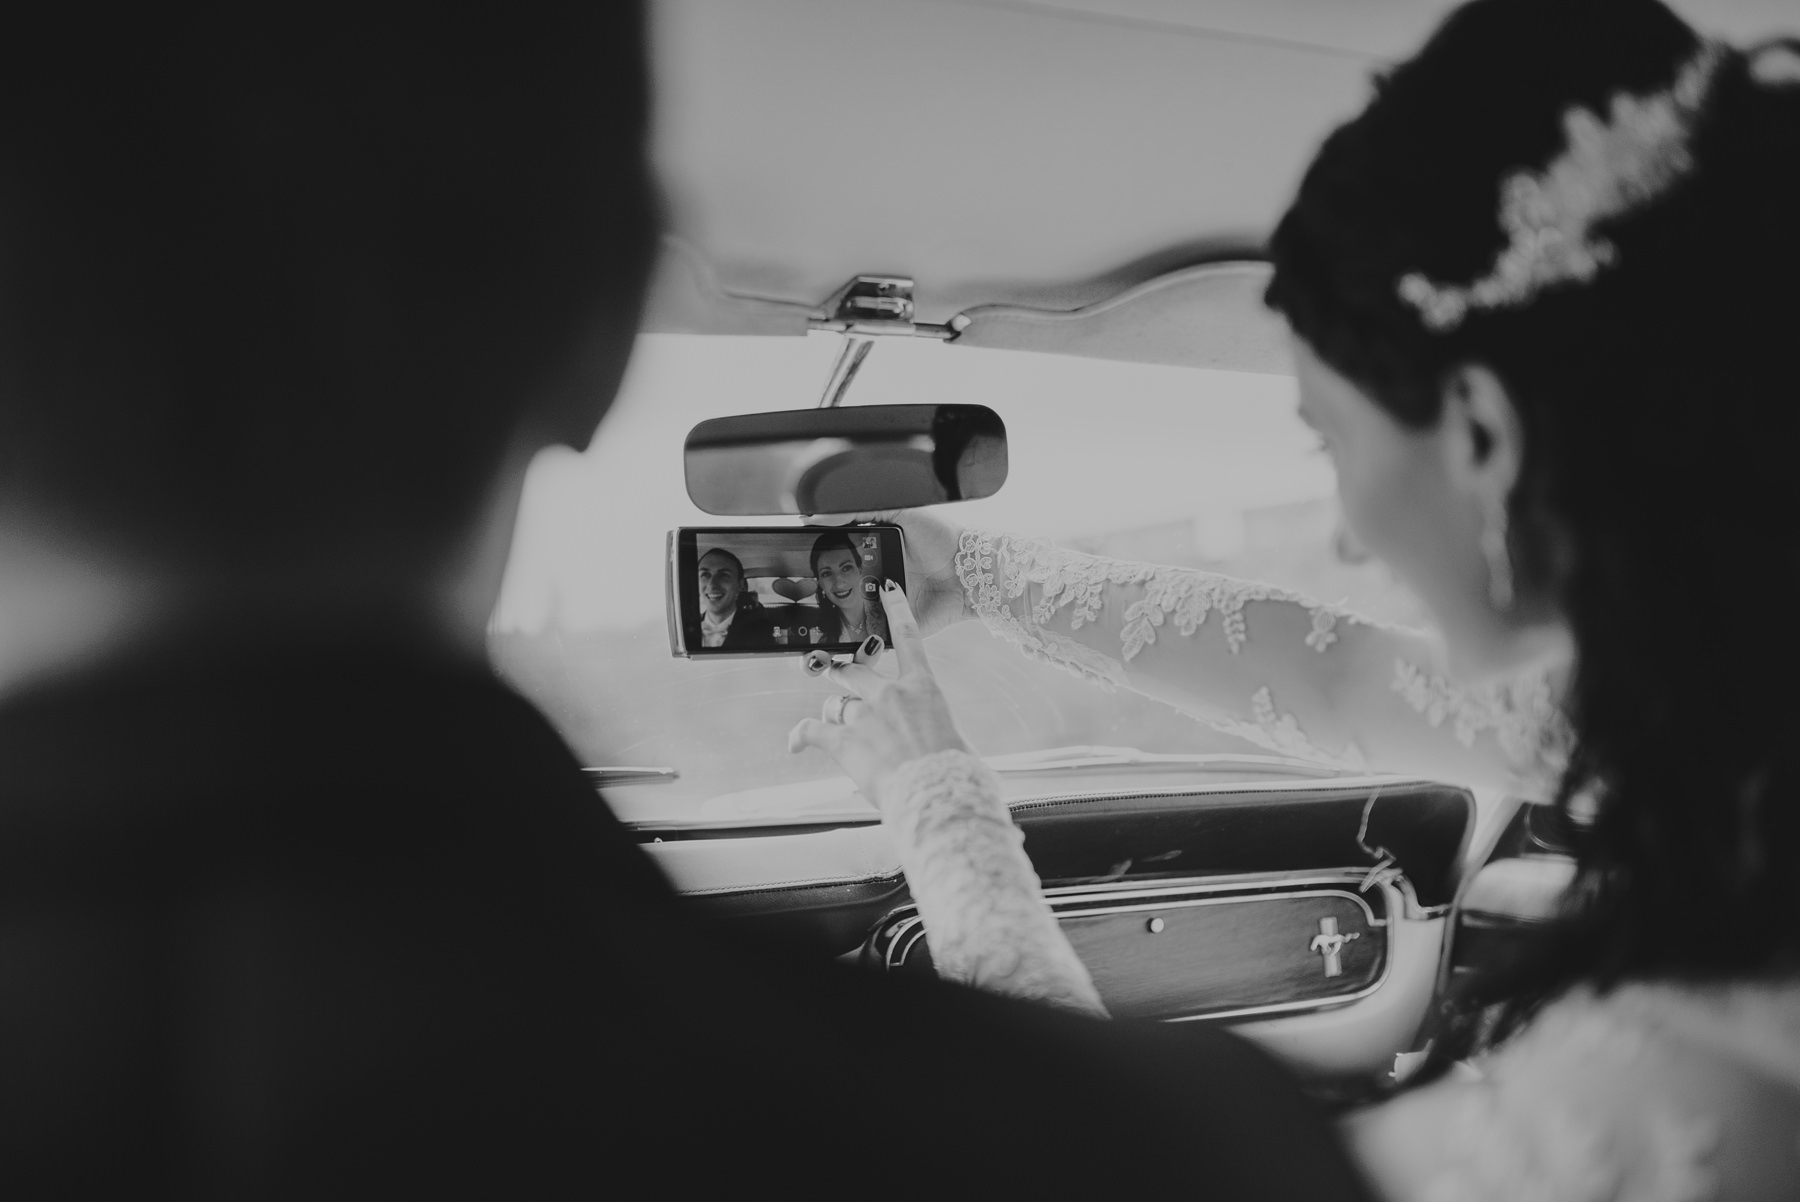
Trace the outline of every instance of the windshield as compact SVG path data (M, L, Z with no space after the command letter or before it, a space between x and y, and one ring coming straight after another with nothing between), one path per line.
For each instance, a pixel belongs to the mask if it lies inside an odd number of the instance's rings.
M786 733L799 719L817 714L831 686L803 675L798 656L690 661L671 657L665 623L665 532L679 525L784 524L798 519L717 519L694 509L685 492L681 451L688 429L701 420L733 413L808 407L818 397L842 339L823 334L802 338L641 335L629 377L589 452L546 452L531 468L489 643L500 673L545 710L586 764L670 767L680 774L673 783L608 789L623 816L677 820L719 794L839 775L824 755L786 753ZM998 495L937 510L958 523L1046 536L1078 549L1131 560L1201 567L1281 584L1391 620L1416 621L1415 605L1375 566L1350 563L1341 539L1329 462L1298 418L1293 378L947 346L928 339L877 342L849 394L849 404L960 402L992 406L1008 425L1011 475ZM1086 744L1173 753L1264 752L1167 707L1127 692L1109 693L1026 658L974 622L931 639L931 659L965 735L982 755L1001 755Z

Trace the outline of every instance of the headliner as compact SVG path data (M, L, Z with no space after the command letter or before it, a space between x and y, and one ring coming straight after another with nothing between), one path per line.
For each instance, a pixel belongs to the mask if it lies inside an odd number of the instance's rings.
M976 304L1020 304L1060 310L1095 302L1170 269L1259 246L1322 135L1361 105L1374 69L1411 51L1452 5L1439 0L653 0L653 55L657 72L655 159L669 197L673 233L687 246L681 287L660 282L645 328L745 333L747 308L729 297L773 298L809 313L858 272L913 276L920 320L942 322ZM1800 28L1791 0L1676 0L1675 7L1704 30L1741 41ZM777 319L766 332L796 332Z

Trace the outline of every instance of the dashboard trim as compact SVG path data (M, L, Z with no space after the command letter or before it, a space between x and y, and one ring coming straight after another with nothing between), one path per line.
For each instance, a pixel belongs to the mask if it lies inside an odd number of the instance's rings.
M1237 781L1209 784L1202 788L1189 785L1062 793L1024 798L1007 804L1013 813L1089 802L1176 797L1202 797L1220 794L1308 792L1371 789L1377 790L1394 785L1429 785L1438 783L1414 776L1399 774L1372 774L1338 777L1314 777L1260 781Z
M1057 916L1138 913L1298 898L1336 897L1348 899L1361 908L1370 928L1389 929L1392 914L1408 915L1408 898L1389 876L1369 882L1367 869L1350 868L1323 872L1243 874L1182 878L1149 886L1131 882L1046 887L1043 892ZM1384 944L1381 971L1375 980L1353 991L1299 1001L1272 1003L1160 1019L1169 1023L1260 1018L1337 1009L1368 998L1385 986L1394 973L1395 947L1391 939ZM889 912L874 926L865 945L865 955L873 953L885 971L898 971L913 948L926 934L915 905L908 903ZM1378 917L1365 896L1367 888L1381 889L1384 916ZM1203 895L1231 893L1225 897Z

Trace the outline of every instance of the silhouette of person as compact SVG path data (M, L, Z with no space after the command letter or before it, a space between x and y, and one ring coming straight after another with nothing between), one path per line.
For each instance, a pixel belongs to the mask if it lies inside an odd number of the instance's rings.
M1333 1136L1265 1057L1224 1034L1106 1026L940 984L889 979L833 965L831 953L711 924L692 911L604 806L544 717L494 678L483 649L527 463L541 447L586 447L618 386L632 344L659 221L645 148L647 93L640 6L359 6L349 22L314 4L130 6L106 14L36 5L0 41L0 811L0 1175L19 1196L603 1196L611 1184L703 1197L771 1189L917 1195L950 1174L970 1193L1170 1192L1204 1178L1215 1196L1335 1198L1357 1192ZM869 916L897 897L890 881L858 895Z

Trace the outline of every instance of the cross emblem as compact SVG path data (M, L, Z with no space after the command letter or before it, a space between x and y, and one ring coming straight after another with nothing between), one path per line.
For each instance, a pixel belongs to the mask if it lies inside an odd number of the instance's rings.
M1309 950L1321 954L1324 958L1324 975L1329 979L1343 974L1341 954L1344 943L1360 937L1360 931L1346 935L1339 933L1337 919L1328 915L1319 919L1319 932L1310 943Z

